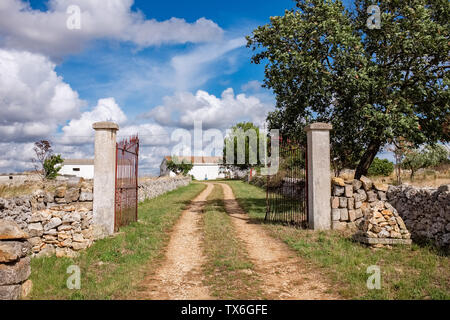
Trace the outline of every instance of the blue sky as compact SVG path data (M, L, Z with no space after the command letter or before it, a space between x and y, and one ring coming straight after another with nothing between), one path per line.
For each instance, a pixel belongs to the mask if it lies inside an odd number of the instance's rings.
M109 95L116 89L113 83L119 81L122 76L120 68L111 72L111 64L123 64L130 68L134 67L138 68L138 73L144 78L147 71L145 63L154 64L162 64L169 61L174 55L188 53L195 49L196 45L190 44L170 45L146 48L139 51L132 45L112 43L105 41L98 41L82 53L64 60L57 70L72 87L78 91L83 98L94 104L100 95ZM285 9L293 7L294 2L290 0L277 1L148 1L136 0L133 9L142 11L147 18L162 21L175 17L182 18L191 23L202 17L212 20L224 29L226 37L235 38L248 36L254 28L268 22L270 16L283 14ZM235 50L227 57L211 62L210 69L225 67L221 72L217 72L207 82L188 88L193 92L200 89L217 96L230 86L238 93L242 86L253 80L262 80L264 76L263 66L258 66L250 63L251 50L243 46ZM174 89L144 87L137 90L119 94L117 100L130 116L138 116L149 108L154 107L161 103L164 96L173 93ZM226 58L235 59L232 66L227 65ZM45 1L33 1L40 9Z
M155 173L163 156L171 152L170 134L177 128L191 128L194 120L202 120L205 128L215 128L223 131L239 121L251 121L262 126L268 111L274 110L275 98L269 90L260 87L264 74L264 66L251 64L250 60L252 53L246 46L245 36L250 34L258 26L268 23L270 16L281 15L296 4L290 0L264 1L245 0L211 1L79 0L1 0L0 17L0 105L0 147L9 151L0 156L0 172L30 169L29 159L34 141L43 138L53 141L55 151L67 158L92 158L92 122L110 120L118 122L121 127L119 134L125 136L137 133L141 136L143 172ZM80 11L80 29L72 30L66 26L72 14L66 11L74 4ZM345 1L348 8L352 1Z

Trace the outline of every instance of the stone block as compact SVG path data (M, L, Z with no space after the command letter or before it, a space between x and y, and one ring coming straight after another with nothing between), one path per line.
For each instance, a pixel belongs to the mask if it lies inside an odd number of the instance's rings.
M55 254L55 246L54 246L51 244L46 244L42 246L39 253L35 256L38 257L47 257L51 256Z
M389 188L389 185L387 184L375 182L374 181L373 186L377 191L387 192Z
M30 257L26 257L22 259L13 264L0 264L0 286L2 286L22 283L24 281L29 277L31 272L30 261Z
M360 180L354 179L352 182L353 189L356 193L360 188L361 190L362 184L362 182Z
M367 193L362 189L360 189L357 191L357 195L354 196L355 200L355 201L359 201L363 202L367 200Z
M343 221L348 221L348 209L344 208L346 209L340 209L340 220Z
M85 202L88 201L93 201L93 193L91 192L81 192L80 194L79 201Z
M363 176L360 179L361 182L363 187L366 192L372 189L373 184L372 180L367 177Z
M398 244L409 245L413 242L409 239L401 239L381 238L373 238L360 235L357 234L352 237L357 241L368 244L379 244L394 245Z
M86 241L84 242L73 242L72 245L73 250L77 251L85 249L88 247L88 242Z
M16 300L20 299L21 293L21 285L19 284L15 285L8 285L4 286L0 285L0 300Z
M32 290L33 284L31 280L27 280L22 284L21 289L21 298L26 298L30 294Z
M28 225L28 232L30 237L39 237L43 235L44 231L44 230L41 223L32 223Z
M13 262L25 256L29 253L31 249L31 244L26 241L22 242L14 241L0 241L0 263L8 263Z
M331 201L331 205L332 209L340 208L339 207L339 197L332 197Z
M350 222L352 222L356 220L356 211L354 210L349 210L348 213L348 217Z
M335 184L334 189L334 193L333 191L334 196L342 196L344 194L345 190L345 188L340 186L336 186Z
M378 191L378 199L381 201L387 201L386 193L381 191Z
M55 198L65 198L66 192L66 187L60 186L62 187L58 187L55 191Z
M40 237L31 237L33 238L29 238L28 241L33 247L42 244L42 238Z
M0 219L0 240L17 240L26 239L30 236L25 232L24 232L21 228L15 221Z
M59 198L55 197L55 202L58 204L64 204L66 203L66 199L64 198Z
M62 224L62 220L60 218L54 217L44 226L44 230L46 231L57 227L61 225Z
M332 220L335 221L339 221L340 219L340 209L338 209L334 208L333 210L332 208Z
M347 198L343 197L342 196L339 200L339 207L342 208L347 208Z
M345 196L348 198L353 197L353 186L348 184L346 184L345 187Z
M354 198L348 198L348 201L347 208L350 210L355 208L355 202Z
M368 191L367 193L367 197L369 202L374 202L378 200L378 194L373 191Z
M361 209L357 209L355 210L356 218L357 219L359 219L363 217L363 213Z
M346 225L348 225L344 222L334 221L332 223L332 228L333 230L337 230L341 231L345 229L346 229Z
M345 182L344 179L337 177L333 177L332 180L332 185L340 186L343 187L345 186Z

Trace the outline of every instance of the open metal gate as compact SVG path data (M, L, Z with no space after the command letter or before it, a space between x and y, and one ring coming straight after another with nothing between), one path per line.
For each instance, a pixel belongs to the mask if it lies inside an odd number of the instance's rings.
M138 215L138 168L139 146L139 140L137 136L133 136L128 139L123 140L116 145L116 171L115 194L115 231L118 232L120 227L127 225L131 222L137 221Z
M277 174L267 177L266 188L266 213L265 220L270 221L281 222L306 228L308 225L307 202L307 162L306 147L298 143L287 140L280 139L279 169Z

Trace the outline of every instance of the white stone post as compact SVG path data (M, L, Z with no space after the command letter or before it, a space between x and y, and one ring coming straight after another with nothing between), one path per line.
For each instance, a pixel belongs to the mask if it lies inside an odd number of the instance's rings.
M307 169L308 179L308 212L309 228L316 230L327 230L331 228L331 206L330 202L331 196L331 181L330 158L330 131L332 128L331 124L325 123L313 123L305 128L307 135L307 159L308 165Z
M94 171L94 188L93 211L93 220L94 224L101 227L106 236L114 233L115 210L115 206L116 152L116 137L119 127L116 123L110 122L98 122L93 124L93 128L95 131L95 148Z

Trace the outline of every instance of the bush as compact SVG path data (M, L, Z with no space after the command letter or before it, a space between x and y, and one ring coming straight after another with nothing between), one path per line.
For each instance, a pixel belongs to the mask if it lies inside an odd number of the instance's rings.
M368 171L368 174L372 176L389 176L393 173L394 169L394 164L388 160L387 159L383 159L375 158L373 162Z

